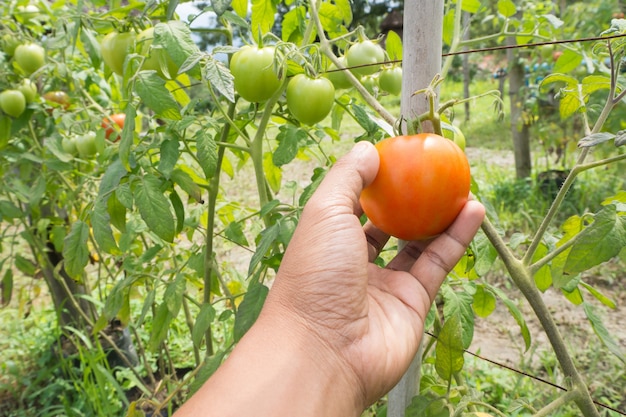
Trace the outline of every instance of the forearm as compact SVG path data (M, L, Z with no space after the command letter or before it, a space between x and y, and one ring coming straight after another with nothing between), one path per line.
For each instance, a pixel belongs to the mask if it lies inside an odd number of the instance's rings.
M257 322L240 342L226 361L201 389L177 412L176 417L199 416L314 416L339 417L360 416L363 407L358 396L357 383L334 363L335 359L330 357L308 340L313 338L294 328L293 323L281 323L282 320L262 315Z

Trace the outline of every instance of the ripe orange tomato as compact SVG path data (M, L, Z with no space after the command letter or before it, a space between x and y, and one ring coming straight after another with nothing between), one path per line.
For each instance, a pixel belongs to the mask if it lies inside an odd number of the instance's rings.
M379 170L373 182L364 189L360 197L361 206L371 222L384 232L392 236L405 240L421 240L435 236L445 231L458 215L468 199L470 188L470 168L465 154L453 141L429 132L415 135L401 136L384 139L376 144L380 159Z
M117 113L103 118L101 125L101 127L105 129L105 138L110 140L115 141L119 140L119 132L123 129L126 115L123 113ZM114 124L110 122L113 120Z

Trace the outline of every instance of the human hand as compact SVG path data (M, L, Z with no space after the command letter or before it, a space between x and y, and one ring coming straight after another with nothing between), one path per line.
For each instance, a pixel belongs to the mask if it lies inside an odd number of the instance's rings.
M363 188L373 180L378 170L378 153L370 143L361 142L335 164L305 207L300 221L285 254L276 278L257 322L243 338L231 356L186 407L187 415L202 415L313 416L356 416L393 387L405 372L416 352L423 333L424 320L443 280L463 254L480 225L485 213L481 203L469 201L451 226L441 235L427 242L409 242L384 269L372 264L390 237L368 223L361 227L359 197Z

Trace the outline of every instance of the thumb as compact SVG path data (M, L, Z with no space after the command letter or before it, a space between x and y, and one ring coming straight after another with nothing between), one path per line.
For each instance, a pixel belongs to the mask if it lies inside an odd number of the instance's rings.
M343 208L348 209L350 214L360 212L359 196L362 190L374 180L379 168L379 156L377 150L370 142L363 141L356 144L351 151L338 160L327 174L307 205L313 205L318 210L339 209Z

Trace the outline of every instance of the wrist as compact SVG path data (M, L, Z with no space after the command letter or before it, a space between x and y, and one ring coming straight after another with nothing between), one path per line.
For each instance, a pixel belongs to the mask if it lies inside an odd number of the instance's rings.
M244 415L267 416L359 416L364 408L364 401L361 394L359 381L340 357L321 342L317 336L308 330L304 324L296 323L293 315L270 307L264 309L257 322L242 339L228 358L210 379L181 410L181 416L205 415L238 416Z

